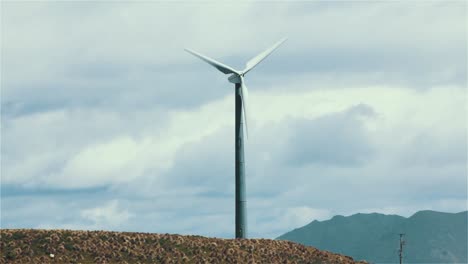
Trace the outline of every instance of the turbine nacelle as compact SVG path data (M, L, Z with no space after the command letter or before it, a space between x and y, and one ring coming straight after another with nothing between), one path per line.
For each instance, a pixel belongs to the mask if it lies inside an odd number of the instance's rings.
M218 61L215 60L190 49L184 49L188 52L206 62L225 74L232 74L228 81L232 82L231 78L236 79L232 75L242 76L242 77L246 74L267 57L285 41L288 39L284 38L273 45L273 46L262 52L247 62L244 70L242 71L235 70L235 69ZM233 82L236 83L238 82Z
M247 101L248 91L243 78L245 74L246 74L262 61L268 56L284 42L287 38L284 38L273 45L273 46L259 54L247 62L244 71L238 71L231 67L213 59L194 51L189 49L184 49L188 52L206 62L225 74L231 74L228 78L229 82L236 84L240 84L240 95L242 99L242 105L244 116L245 125L246 133L247 135Z
M239 84L243 82L243 80L242 75L237 74L233 74L228 78L229 82L236 84Z

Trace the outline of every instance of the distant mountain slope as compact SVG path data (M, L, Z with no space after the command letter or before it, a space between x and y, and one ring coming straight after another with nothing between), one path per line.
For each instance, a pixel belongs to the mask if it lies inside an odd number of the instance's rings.
M398 262L399 233L405 233L406 244L404 248L404 263L467 263L467 247L467 221L468 211L457 213L446 213L431 211L421 211L408 218L395 215L385 215L376 213L368 214L356 214L348 217L336 216L326 221L314 221L307 225L287 233L276 239L287 240L318 248L351 256L355 259L364 259L370 262L383 263L394 263Z
M292 242L267 239L228 239L210 238L198 236L186 236L166 234L132 233L97 231L43 230L14 230L2 229L0 233L0 263L124 263L241 263L302 263L325 264L343 264L366 263L364 262L356 262L350 257L319 250Z

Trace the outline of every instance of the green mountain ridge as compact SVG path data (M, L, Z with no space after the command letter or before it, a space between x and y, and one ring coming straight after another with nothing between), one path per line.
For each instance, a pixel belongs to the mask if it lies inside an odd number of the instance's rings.
M351 256L355 259L364 259L373 263L398 263L399 234L404 233L405 244L403 262L408 263L467 263L468 259L467 233L467 221L468 211L457 213L448 213L425 210L417 212L408 218L396 215L387 215L376 213L365 214L360 213L345 217L340 215L335 216L329 220L323 221L315 220L305 226L293 230L276 238L280 240L287 240L318 248Z

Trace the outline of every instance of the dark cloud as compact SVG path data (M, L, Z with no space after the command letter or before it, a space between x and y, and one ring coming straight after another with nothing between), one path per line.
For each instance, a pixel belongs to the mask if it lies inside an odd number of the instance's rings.
M51 188L47 186L43 187L27 187L19 185L9 184L2 184L0 188L1 188L1 194L2 198L6 198L12 196L54 196L69 195L74 196L95 194L99 193L100 194L105 193L108 188L106 187L99 187L76 189L71 189Z
M5 92L1 99L2 117L6 118L53 110L80 108L101 108L109 111L130 112L158 107L169 110L187 110L196 108L206 103L222 97L233 92L232 85L227 80L226 76L209 67L203 65L190 71L186 69L182 70L176 66L170 66L171 73L167 70L154 69L146 64L133 67L118 67L114 65L114 69L107 69L107 65L96 63L97 64L74 66L64 65L73 74L60 79L44 79L38 82L19 86L7 80L3 83Z
M90 190L67 193L60 193L52 191L45 191L41 193L25 193L23 190L21 195L7 196L3 196L3 191L1 200L2 212L2 228L48 228L57 227L79 229L85 229L89 227L88 223L84 223L80 215L80 210L100 204L108 200L108 193L100 191Z
M400 160L401 164L405 166L422 166L439 168L454 165L466 164L467 158L467 143L466 130L465 130L449 138L438 138L429 131L424 132L414 136L407 146L406 151L401 155Z
M346 83L342 88L364 85L398 85L420 90L426 90L438 85L456 85L462 87L466 86L467 75L466 58L466 51L459 49L461 54L451 54L452 57L444 56L435 63L424 54L414 54L409 51L391 51L383 52L379 50L354 50L344 47L342 48L313 49L305 55L301 53L285 54L276 54L277 57L268 58L271 62L263 64L255 73L250 74L247 78L251 79L254 86L280 89L280 86L274 84L288 79L295 80L290 76L297 76L306 75L310 77L312 86Z
M206 190L200 194L203 196L211 195L213 196L224 195L233 193L234 174L234 129L223 128L217 131L214 134L204 138L197 142L189 143L181 147L175 156L172 168L165 176L169 179L171 186L175 187L179 186L188 186L197 187Z
M311 120L304 119L289 122L288 127L291 131L285 152L285 160L288 165L293 166L303 166L307 164L316 164L348 167L361 165L373 155L373 148L366 135L366 130L363 126L362 120L358 119L362 117L371 118L374 114L373 109L365 105L358 105L344 112L324 116Z
M320 185L312 185L321 189L320 193L329 186L341 188L337 182L343 181L341 176L336 176L326 168L345 168L351 170L359 170L358 166L364 165L365 161L372 159L373 146L366 138L366 131L363 126L361 118L372 118L375 114L372 108L365 105L357 105L345 111L312 120L306 120L302 119L284 123L274 123L262 128L262 131L270 131L261 138L257 138L253 141L247 141L247 167L248 197L264 200L277 200L285 190L290 190L302 180L303 186L307 186L311 180L320 182ZM230 129L224 128L209 136L180 148L174 160L173 166L165 175L165 188L177 189L183 186L190 186L202 190L194 196L214 199L227 198L233 195L234 167L234 148L232 143L234 134ZM317 201L321 201L325 204L329 204L330 200L314 197ZM306 174L318 177L306 179ZM265 153L270 153L269 158L264 160ZM342 183L343 188L348 183ZM310 200L303 197L303 201ZM286 176L288 182L284 182Z

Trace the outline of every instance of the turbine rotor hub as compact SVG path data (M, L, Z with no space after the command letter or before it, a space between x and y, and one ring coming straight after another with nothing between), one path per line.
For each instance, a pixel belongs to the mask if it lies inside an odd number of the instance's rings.
M242 81L243 74L233 74L228 78L229 82L237 84L240 84Z

